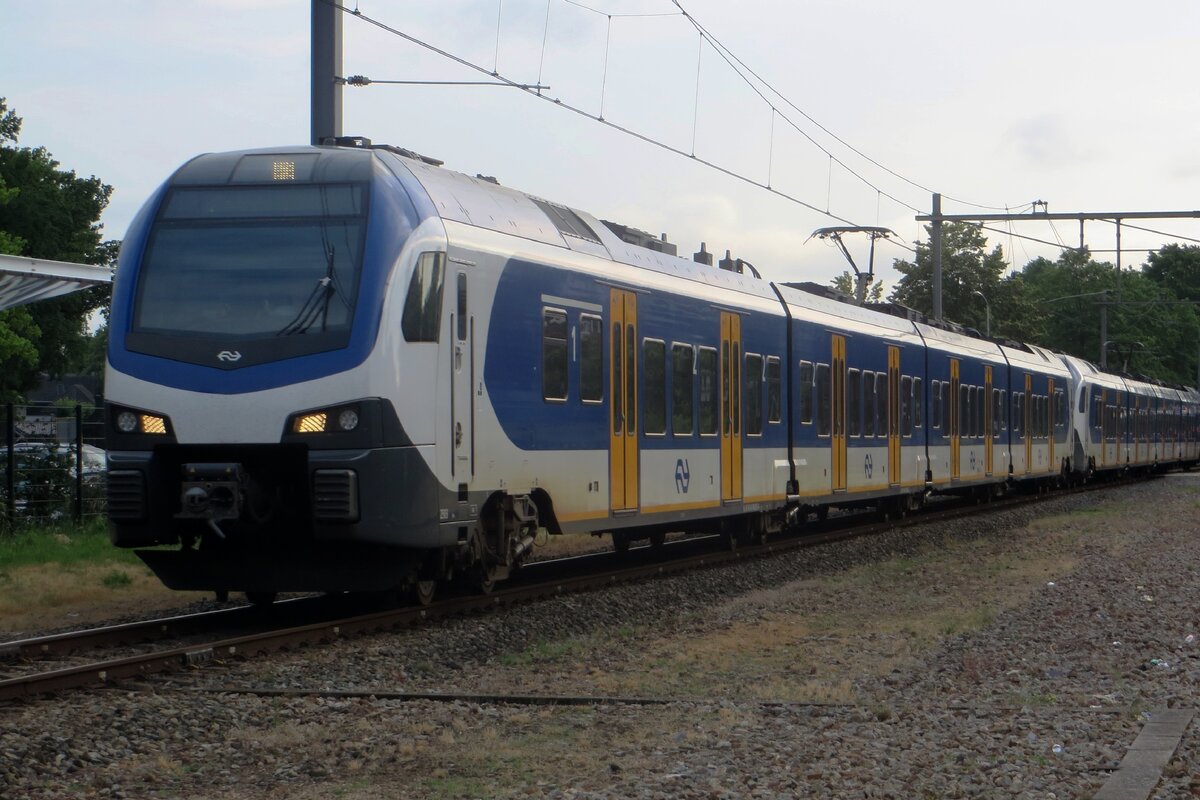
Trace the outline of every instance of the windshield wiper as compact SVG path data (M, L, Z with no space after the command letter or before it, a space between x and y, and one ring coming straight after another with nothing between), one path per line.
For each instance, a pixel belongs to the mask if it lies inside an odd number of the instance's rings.
M308 297L294 318L276 334L280 336L303 334L319 319L321 320L321 331L326 330L329 302L336 291L334 280L335 249L332 245L326 249L327 261L327 273L319 279Z

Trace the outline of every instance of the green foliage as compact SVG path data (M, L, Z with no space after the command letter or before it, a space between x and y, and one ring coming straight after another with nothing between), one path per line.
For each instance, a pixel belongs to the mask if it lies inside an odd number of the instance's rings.
M119 570L112 570L103 576L102 583L106 588L113 589L123 588L132 584L132 579L126 572Z
M0 97L0 252L51 260L95 264L114 264L118 243L101 241L100 217L113 189L95 177L79 178L74 171L64 170L44 148L16 147L22 122ZM76 364L96 365L85 321L92 312L108 307L110 286L103 286L0 313L0 399L11 399L39 383L40 373L61 374Z
M847 269L832 280L831 286L838 291L851 296L856 296L856 284L855 277ZM884 285L882 281L874 280L870 285L867 292L866 301L873 303L883 301Z
M5 570L27 565L48 564L69 565L79 563L97 563L112 562L128 564L141 564L134 551L113 547L107 533L107 525L103 519L93 518L78 526L65 522L44 526L23 528L9 535L0 536L0 564Z
M1164 287L1172 290L1179 299L1200 301L1200 246L1171 244L1165 246L1158 251L1150 253L1142 272L1147 277Z
M986 329L988 304L991 309L991 329L994 336L1028 340L1033 332L1025 305L1022 282L1002 279L1007 265L999 245L988 253L983 231L976 226L958 223L945 223L943 227L942 262L942 300L943 314L946 318L981 331ZM893 266L903 276L890 296L891 300L927 314L932 314L932 254L928 243L919 243L914 261L896 260Z

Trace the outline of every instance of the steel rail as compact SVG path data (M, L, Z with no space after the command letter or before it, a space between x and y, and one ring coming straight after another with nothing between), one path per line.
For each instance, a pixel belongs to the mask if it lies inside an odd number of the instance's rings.
M888 530L940 522L1008 509L1114 485L1109 481L1054 493L1023 494L987 503L965 503L909 515L899 520L873 521L848 528L803 534L763 544L743 546L724 551L710 551L667 561L640 564L564 578L549 577L526 585L511 585L490 594L456 597L425 607L411 607L386 610L288 628L265 631L203 643L0 680L0 702L81 687L112 685L114 681L201 666L231 658L249 658L282 650L331 642L351 636L380 632L471 613L478 613L560 595L580 593L621 584L765 557L836 542L846 541Z

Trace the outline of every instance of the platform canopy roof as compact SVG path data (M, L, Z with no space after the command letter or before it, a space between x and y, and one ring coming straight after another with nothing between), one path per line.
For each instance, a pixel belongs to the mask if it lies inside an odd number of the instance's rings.
M111 282L112 275L109 267L46 260L0 254L0 310L62 295Z

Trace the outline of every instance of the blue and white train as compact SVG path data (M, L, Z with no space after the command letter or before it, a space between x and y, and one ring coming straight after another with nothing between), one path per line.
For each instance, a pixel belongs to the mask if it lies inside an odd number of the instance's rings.
M201 155L185 164L149 199L127 233L114 286L107 374L110 532L118 546L179 545L140 552L173 589L241 590L260 603L280 592L411 589L426 601L438 581L462 579L486 590L524 560L540 531L610 533L617 549L679 529L759 537L830 507L876 507L893 514L919 506L931 492L997 494L1020 481L1051 483L1100 471L1195 463L1198 459L1198 393L1103 373L1085 361L873 309L679 257L664 240L453 170L413 153L356 139L350 147L297 147Z

